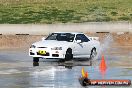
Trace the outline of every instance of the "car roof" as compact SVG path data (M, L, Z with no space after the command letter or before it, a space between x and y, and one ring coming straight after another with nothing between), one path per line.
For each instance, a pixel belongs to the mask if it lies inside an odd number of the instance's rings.
M85 34L82 32L53 32L56 33L66 33L77 34Z

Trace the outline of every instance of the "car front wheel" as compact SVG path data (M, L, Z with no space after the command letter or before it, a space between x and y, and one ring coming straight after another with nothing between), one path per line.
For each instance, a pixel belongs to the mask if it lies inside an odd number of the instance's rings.
M67 49L65 57L65 61L68 61L73 59L72 49L70 48L68 49Z

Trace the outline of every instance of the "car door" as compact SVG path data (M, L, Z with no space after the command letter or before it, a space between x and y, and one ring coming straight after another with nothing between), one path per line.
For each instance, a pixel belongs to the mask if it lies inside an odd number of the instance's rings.
M73 53L75 56L76 57L77 55L77 57L81 56L84 57L90 55L91 51L91 49L90 40L83 34L77 34L75 40L74 48ZM79 43L76 41L81 40L81 42Z

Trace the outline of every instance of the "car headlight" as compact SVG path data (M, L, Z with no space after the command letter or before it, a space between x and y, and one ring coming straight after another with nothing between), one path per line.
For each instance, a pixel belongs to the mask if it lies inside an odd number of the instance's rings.
M52 50L62 50L62 47L54 47L52 48L50 49Z
M30 48L36 48L36 46L35 45L31 45Z

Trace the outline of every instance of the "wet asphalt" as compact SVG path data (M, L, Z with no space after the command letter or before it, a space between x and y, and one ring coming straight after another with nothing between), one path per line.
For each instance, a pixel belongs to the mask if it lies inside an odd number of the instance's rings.
M38 63L33 63L32 61L32 57L29 57L27 51L19 50L1 50L0 53L0 88L83 88L79 83L78 79L81 75L81 70L83 66L86 72L87 70L88 72L90 80L91 79L104 79L102 78L109 79L128 79L132 80L132 68L129 66L122 67L116 66L114 66L108 65L115 62L120 61L121 56L111 55L105 55L105 57L107 64L107 68L105 76L103 78L102 76L99 69L99 65L101 60L101 57L99 57L95 60L93 60L90 64L90 61L83 59L85 60L74 60L70 62L67 62L71 64L67 64L64 62L60 61L50 60L40 59L40 62ZM116 88L112 86L110 86L102 87L98 86L90 86L86 88ZM132 88L132 86L128 86L130 87L118 87L121 88ZM36 65L38 66L33 66Z

